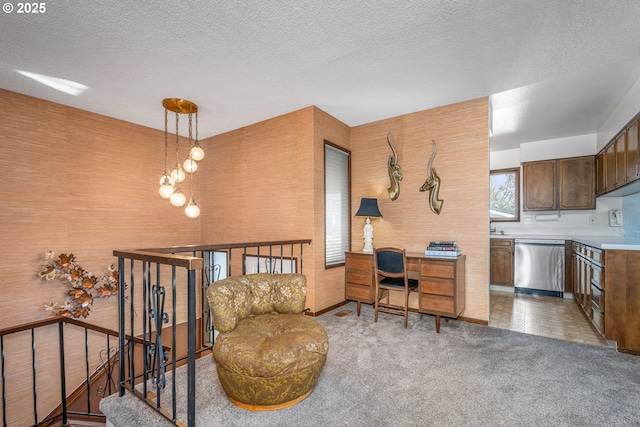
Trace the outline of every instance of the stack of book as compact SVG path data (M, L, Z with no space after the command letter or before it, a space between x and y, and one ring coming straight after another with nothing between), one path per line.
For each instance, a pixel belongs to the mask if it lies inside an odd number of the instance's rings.
M429 245L425 251L425 256L430 257L455 258L460 256L461 252L457 245L457 242L453 241L431 241Z

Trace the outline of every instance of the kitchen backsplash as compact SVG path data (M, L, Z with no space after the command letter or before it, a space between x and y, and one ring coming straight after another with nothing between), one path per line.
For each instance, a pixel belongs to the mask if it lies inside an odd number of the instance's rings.
M498 222L492 222L491 229L495 227L498 232L502 231L506 234L537 235L589 236L632 236L629 232L634 229L636 233L640 232L640 216L639 212L640 202L640 193L632 196L620 197L601 197L597 199L596 210L580 211L559 211L547 212L521 211L520 223ZM614 209L622 209L624 219L624 227L609 227L609 211ZM635 202L628 199L635 198ZM635 237L640 237L637 233Z
M624 235L627 237L640 237L640 193L636 193L622 198L622 206L624 222Z

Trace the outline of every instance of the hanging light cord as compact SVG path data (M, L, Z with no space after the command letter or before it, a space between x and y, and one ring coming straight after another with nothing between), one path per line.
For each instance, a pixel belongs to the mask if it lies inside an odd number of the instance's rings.
M177 107L175 112L176 122L176 162L178 166L180 164L179 159L179 112Z
M188 122L189 141L189 146L191 149L192 139L192 111L191 106L189 111L188 118ZM191 154L189 154L189 158L191 158Z
M165 106L164 113L164 131L165 153L165 176L169 176L168 163L168 134L167 130L168 126L168 111L166 107Z

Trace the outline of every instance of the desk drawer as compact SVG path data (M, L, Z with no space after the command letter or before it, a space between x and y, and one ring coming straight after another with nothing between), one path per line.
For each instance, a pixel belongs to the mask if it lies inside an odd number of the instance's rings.
M345 293L346 299L353 300L357 300L367 302L372 302L372 286L367 286L349 283L347 283L345 289Z
M421 261L420 274L422 276L427 276L445 278L449 278L451 279L455 277L455 263L453 262L428 260L428 261Z
M434 312L447 313L454 314L454 298L445 296L426 294L420 294L420 310L428 312Z
M422 277L420 281L420 292L423 293L441 295L454 297L454 291L454 284L452 280L448 279L437 278L429 277Z
M347 256L347 263L348 269L356 270L369 271L373 270L373 257L370 255L353 255L351 254Z
M351 271L347 270L346 275L346 279L347 283L353 283L362 285L366 285L368 287L372 287L372 275L371 271L367 272L355 271Z
M418 272L419 270L420 261L417 259L407 258L407 270L409 271L413 271Z

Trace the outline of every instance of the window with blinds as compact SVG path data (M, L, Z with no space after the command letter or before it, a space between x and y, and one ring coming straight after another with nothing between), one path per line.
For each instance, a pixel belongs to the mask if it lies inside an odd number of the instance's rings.
M345 263L345 252L349 250L350 222L349 212L350 200L349 188L350 166L350 153L325 142L325 261L326 267Z

